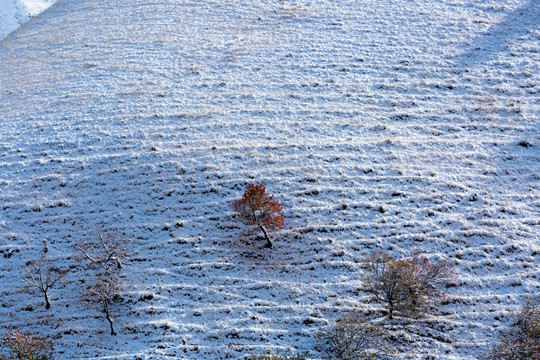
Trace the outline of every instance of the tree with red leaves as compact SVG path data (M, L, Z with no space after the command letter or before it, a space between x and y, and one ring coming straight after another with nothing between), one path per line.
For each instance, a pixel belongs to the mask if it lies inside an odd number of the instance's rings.
M440 289L456 282L457 281L451 265L448 261L444 260L436 262L431 262L427 257L423 256L421 251L418 248L412 251L412 258L407 259L408 262L415 266L415 278L419 286L421 291L434 305L438 305L448 298L445 293Z
M266 193L266 189L263 183L257 184L249 184L245 187L245 191L242 198L232 201L233 210L238 213L242 220L246 225L250 225L260 229L263 233L267 242L265 245L266 248L272 248L272 243L268 235L268 231L275 231L284 227L284 218L282 214L282 205L279 201L275 200L273 195Z

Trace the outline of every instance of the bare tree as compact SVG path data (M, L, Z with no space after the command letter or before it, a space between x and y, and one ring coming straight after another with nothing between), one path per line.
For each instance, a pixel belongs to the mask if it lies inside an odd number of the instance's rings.
M328 329L320 329L315 336L317 343L315 349L323 354L323 359L340 360L366 360L368 359L373 360L382 358L391 352L391 348L382 329L375 325L370 324L367 319L354 314L349 314L338 319L334 325Z
M540 295L526 300L521 309L514 317L514 321L513 325L509 330L501 332L501 340L491 350L485 359L492 360L540 360Z
M52 265L49 260L43 256L38 260L33 260L27 263L27 267L25 269L26 275L21 279L26 285L23 289L23 291L44 297L46 310L50 308L49 290L57 284L61 279L61 278L67 274L69 270L62 270Z
M101 267L107 271L111 271L116 268L121 269L123 263L127 261L129 257L129 252L126 245L129 241L128 239L120 238L114 232L107 232L98 227L97 236L95 239L81 242L76 245L76 249L81 253L83 258L90 261L89 267Z
M111 314L112 309L116 303L118 303L120 299L120 295L122 291L122 287L117 279L110 277L100 277L97 281L95 285L91 287L84 295L84 300L92 307L98 308L105 316L110 326L111 335L116 335L114 328L114 320Z
M516 317L515 326L519 329L520 333L524 334L532 338L536 338L540 341L540 295L526 299L523 305L521 310Z
M438 304L446 298L446 294L439 289L457 280L449 262L445 260L443 260L436 262L432 262L426 257L422 255L420 249L415 249L412 253L412 257L407 261L415 266L415 277L418 285L423 295L433 303Z

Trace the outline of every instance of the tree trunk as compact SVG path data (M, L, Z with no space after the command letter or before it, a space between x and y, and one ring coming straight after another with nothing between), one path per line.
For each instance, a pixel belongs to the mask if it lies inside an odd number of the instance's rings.
M265 248L272 248L272 242L271 242L266 230L264 226L262 225L260 225L260 229L263 231L265 238L267 241L267 242L264 247Z
M49 300L47 292L43 292L43 294L44 296L46 309L50 309L51 305Z
M111 332L111 335L116 335L115 330L114 332L113 320L110 316L108 311L105 311L106 317L109 323Z
M390 299L389 304L389 317L387 317L391 320L393 319L393 315L394 307L393 303Z

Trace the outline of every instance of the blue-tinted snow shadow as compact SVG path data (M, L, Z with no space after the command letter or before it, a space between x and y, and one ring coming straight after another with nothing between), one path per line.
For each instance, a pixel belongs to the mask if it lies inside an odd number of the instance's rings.
M500 22L490 27L485 33L478 35L470 45L467 51L459 57L459 62L465 68L473 68L480 63L484 63L494 59L500 53L508 52L508 56L512 56L511 52L508 48L508 44L513 40L518 40L521 34L530 36L540 27L540 2L536 0L530 0L529 2L506 15Z

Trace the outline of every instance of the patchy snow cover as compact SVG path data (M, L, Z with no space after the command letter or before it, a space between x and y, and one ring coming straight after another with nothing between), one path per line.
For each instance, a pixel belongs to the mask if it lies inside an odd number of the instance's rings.
M58 0L0 0L0 40L16 29L23 23L29 20L32 16L36 16L48 8Z
M60 2L0 46L0 333L12 327L52 336L61 359L210 359L239 358L263 350L311 349L315 330L352 308L365 312L396 336L401 359L475 359L497 340L497 332L510 324L509 314L521 305L523 296L540 292L540 28L540 2L533 0L438 1L344 0L208 0L68 0ZM398 257L416 248L453 263L461 284L449 289L450 300L423 320L383 319L380 307L359 290L362 258L379 248ZM133 239L133 260L120 272L126 291L115 321L119 336L109 337L106 321L100 313L84 307L80 299L93 277L73 257L75 243L96 236L97 225ZM242 239L242 228L232 216L230 201L240 196L246 183L260 181L284 203L286 229L274 235L274 249L261 249L264 242ZM51 290L52 308L46 312L42 299L20 292L24 263L40 256L44 237L49 237L47 256L71 271L62 285Z

